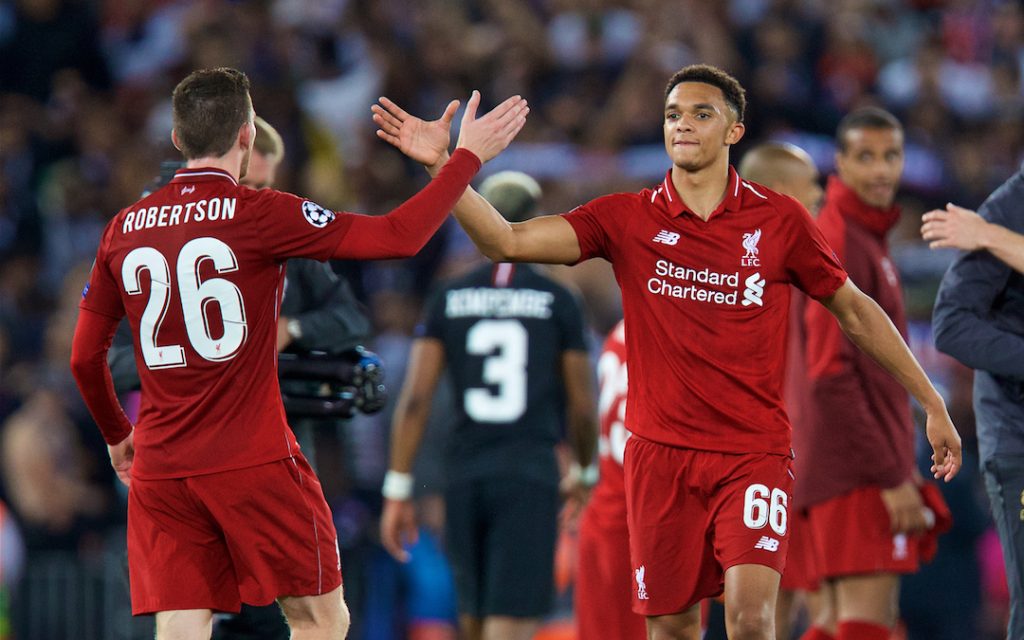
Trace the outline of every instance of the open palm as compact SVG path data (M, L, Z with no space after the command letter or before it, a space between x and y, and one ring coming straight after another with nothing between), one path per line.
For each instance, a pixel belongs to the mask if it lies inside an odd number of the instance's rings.
M450 131L451 123L459 106L458 99L450 102L439 120L425 121L408 113L386 97L381 97L378 104L372 105L373 121L378 126L377 135L400 150L405 155L426 166L433 166L446 156L450 142Z

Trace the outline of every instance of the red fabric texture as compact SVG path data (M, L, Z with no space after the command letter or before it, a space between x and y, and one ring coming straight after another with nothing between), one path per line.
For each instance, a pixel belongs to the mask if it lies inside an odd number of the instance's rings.
M891 630L887 627L873 623L860 621L841 621L838 625L838 632L835 640L890 640Z
M83 398L108 446L120 443L131 433L132 425L118 402L106 356L118 326L118 319L82 308L78 317L72 344L71 368Z
M880 573L895 573L902 574L916 572L919 566L919 535L892 534L890 516L881 498L881 490L876 487L865 487L810 507L809 515L821 578L828 579L854 575Z
M703 599L723 594L725 570L737 564L765 565L783 574L789 540L784 514L785 499L791 489L790 458L771 454L729 454L663 446L635 435L627 441L625 460L626 487L634 611L643 615L662 615L680 612ZM752 497L764 501L755 506Z
M579 562L576 578L575 602L577 637L582 638L613 638L625 640L642 640L647 637L645 619L632 611L629 547L622 455L628 433L624 425L627 381L625 335L624 323L620 322L610 333L605 342L598 365L600 426L599 457L599 481L587 503L579 525Z
M843 333L833 315L821 305L809 304L804 312L808 383L805 420L794 433L798 478L794 504L802 509L865 486L893 487L910 478L914 465L914 433L909 394L872 358L858 349ZM834 178L829 182L824 205L817 219L824 236L837 251L853 283L877 302L906 339L906 316L899 277L889 255L885 233L895 220L893 211L869 208L842 182Z
M836 637L820 627L812 626L801 636L799 640L837 640Z
M241 604L266 605L281 596L318 595L331 592L341 584L340 561L332 516L315 475L302 455L244 469L178 479L133 480L129 494L128 551L133 615L141 615L158 611L208 608L218 611L238 612Z
M817 559L817 554L814 544L815 539L810 526L810 522L805 513L799 510L790 508L788 512L789 540L789 549L785 568L780 583L780 589L812 591L817 590L820 585L820 578Z
M922 562L928 562L933 560L938 550L938 539L940 535L950 530L953 524L952 514L938 486L932 482L925 481L919 488L924 505L932 511L935 518L934 525L919 538L919 551Z

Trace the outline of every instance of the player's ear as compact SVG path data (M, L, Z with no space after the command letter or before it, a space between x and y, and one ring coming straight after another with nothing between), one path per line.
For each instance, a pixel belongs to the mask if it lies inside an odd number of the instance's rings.
M171 133L171 137L172 143L177 150L181 151L181 145L179 141L176 129L172 129Z
M745 132L745 123L738 121L731 124L725 139L725 143L728 145L734 145L742 138Z
M243 150L251 149L254 143L256 135L256 129L254 124L252 121L248 121L241 126L238 133L238 143Z

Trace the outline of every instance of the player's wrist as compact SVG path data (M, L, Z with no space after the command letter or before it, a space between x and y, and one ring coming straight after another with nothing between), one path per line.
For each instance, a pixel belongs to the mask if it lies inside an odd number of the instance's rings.
M976 236L977 242L980 249L990 251L998 246L1000 238L1000 227L986 221L982 221Z
M301 339L303 335L302 327L300 321L294 318L289 318L286 323L286 332L293 341Z
M414 482L414 476L410 473L401 472L394 470L388 470L385 475L382 490L382 494L386 499L402 501L410 500L412 497Z

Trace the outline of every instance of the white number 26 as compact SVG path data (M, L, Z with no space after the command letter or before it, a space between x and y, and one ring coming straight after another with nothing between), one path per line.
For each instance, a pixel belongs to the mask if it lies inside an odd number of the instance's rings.
M206 360L221 361L233 358L246 339L247 327L244 305L240 290L235 284L225 279L216 277L200 280L200 266L209 259L216 274L236 271L238 267L236 256L230 247L222 241L211 237L199 237L183 245L176 262L177 286L188 338L195 351ZM173 280L166 257L153 247L141 247L129 252L122 265L122 279L128 295L141 295L140 273L144 270L149 272L151 283L148 301L140 321L140 342L144 363L151 369L186 366L185 350L180 344L157 345L157 337L169 305ZM208 316L208 308L211 303L218 304L223 323L224 334L219 338L213 338Z

